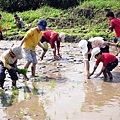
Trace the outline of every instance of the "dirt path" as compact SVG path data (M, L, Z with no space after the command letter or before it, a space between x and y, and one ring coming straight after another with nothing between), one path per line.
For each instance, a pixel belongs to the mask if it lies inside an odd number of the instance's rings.
M11 85L11 81L8 75L6 79L5 86L5 93L1 92L0 97L0 111L2 115L0 116L0 120L20 120L18 119L27 120L120 120L120 84L119 69L118 67L113 71L114 79L112 82L103 82L102 75L97 79L92 78L85 83L84 74L84 65L82 61L82 57L80 53L79 49L76 43L66 43L61 46L63 59L59 61L53 61L52 56L52 51L49 49L43 61L40 61L41 48L37 48L38 61L37 70L37 75L40 76L36 78L36 80L31 79L28 81L23 81L21 74L17 83L17 89L12 90ZM16 41L9 42L1 41L0 50L1 55L2 51L8 49L14 43L16 43ZM19 66L22 68L25 62L24 59L19 61ZM93 66L94 62L95 61L91 61L91 70ZM28 76L30 76L30 72L28 72Z

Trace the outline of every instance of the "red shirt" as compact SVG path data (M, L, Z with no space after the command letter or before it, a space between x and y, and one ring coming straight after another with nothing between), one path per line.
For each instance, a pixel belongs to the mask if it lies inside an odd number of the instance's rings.
M46 30L45 32L44 30L43 37L50 43L51 47L51 48L55 48L55 41L57 44L57 48L61 47L60 46L60 41L57 41L58 38L57 38L59 34L56 32L52 30Z
M110 63L115 61L116 60L116 56L112 55L114 54L106 53L102 53L103 57L102 58L97 60L96 63L97 67L101 61L103 63L103 67L105 67Z
M116 37L120 37L120 19L116 18L113 18L110 22L110 26L114 28L116 36Z

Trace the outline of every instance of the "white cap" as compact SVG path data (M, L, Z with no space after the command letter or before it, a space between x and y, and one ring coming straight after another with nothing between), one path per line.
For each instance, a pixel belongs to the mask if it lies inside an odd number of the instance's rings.
M21 47L17 45L13 45L11 49L11 51L15 54L18 59L22 59L22 48Z
M59 32L59 36L61 40L61 42L65 42L65 33L61 32L60 34Z
M93 49L91 52L91 58L92 60L95 56L96 55L101 52L100 48L98 47L94 48Z
M100 47L105 47L104 44L104 38L102 37L93 37L91 38L87 41L91 42L92 46L92 48L98 47L102 48Z
M88 49L87 44L88 44L87 40L81 40L78 45L79 46L81 51L82 51L82 54L86 54L88 51Z
M101 37L93 37L88 40L88 41L92 42L96 40L101 40L101 41L105 38Z

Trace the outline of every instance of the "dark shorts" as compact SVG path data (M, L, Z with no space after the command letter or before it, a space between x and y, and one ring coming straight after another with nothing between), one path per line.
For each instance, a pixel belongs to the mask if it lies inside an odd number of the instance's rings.
M41 43L45 42L49 42L48 41L45 37L42 36L41 40L40 41Z
M116 36L114 39L114 43L117 43L118 42L118 38Z
M108 71L112 71L118 64L118 60L117 57L115 61L110 63L106 66L106 70Z

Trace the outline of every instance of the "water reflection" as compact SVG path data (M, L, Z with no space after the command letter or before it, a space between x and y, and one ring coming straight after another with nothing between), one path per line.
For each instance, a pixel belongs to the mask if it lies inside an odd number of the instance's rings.
M100 112L104 110L104 109L101 107L106 105L108 106L112 105L112 102L116 102L116 105L120 107L120 83L102 82L104 81L98 80L88 80L84 87L85 95L86 93L85 100L85 101L82 106L84 112L85 110L85 112L88 111L88 112L95 111Z

